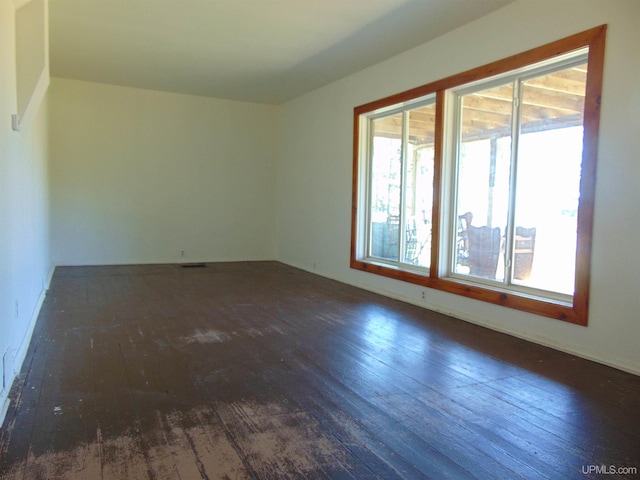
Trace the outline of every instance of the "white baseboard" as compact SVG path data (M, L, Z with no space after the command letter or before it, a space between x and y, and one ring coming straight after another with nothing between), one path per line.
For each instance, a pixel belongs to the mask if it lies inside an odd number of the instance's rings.
M559 343L548 337L514 331L505 328L499 325L495 325L483 318L475 317L463 312L445 309L438 305L423 301L388 290L368 285L336 278L303 265L281 262L301 270L365 290L446 315L505 334L560 351L623 371L640 376L640 366L622 362L617 359L610 358L600 352L591 352L577 345L570 345Z
M9 388L5 389L7 393L5 395L5 391L2 392L0 396L0 401L2 402L2 406L0 408L0 426L3 423L10 404L10 400L8 397L8 392Z
M9 376L6 380L5 387L0 394L0 425L2 425L10 405L9 393L15 380L21 371L23 363L26 357L35 326L53 276L54 270L53 266L48 273L37 301L32 311L28 325L18 345L9 347L8 352L16 352L12 356L12 365L9 371Z

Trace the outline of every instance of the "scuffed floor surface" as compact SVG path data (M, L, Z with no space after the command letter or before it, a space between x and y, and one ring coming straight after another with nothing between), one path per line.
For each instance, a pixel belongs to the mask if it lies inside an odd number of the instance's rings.
M273 478L319 476L338 474L345 459L344 451L330 438L325 435L317 420L300 411L287 412L279 405L228 404L212 408L202 408L183 413L162 414L156 410L156 425L142 425L138 422L116 435L105 438L98 427L93 441L81 444L71 450L48 450L39 455L30 451L25 463L9 467L7 478L75 478L98 479L148 478L159 479L236 478ZM234 432L230 432L228 425L233 426Z
M347 286L273 262L241 262L186 268L174 265L58 268L41 312L21 375L11 391L12 404L0 433L0 479L263 479L564 478L600 478L593 465L640 468L640 382L638 377ZM609 478L639 478L632 470L620 470Z

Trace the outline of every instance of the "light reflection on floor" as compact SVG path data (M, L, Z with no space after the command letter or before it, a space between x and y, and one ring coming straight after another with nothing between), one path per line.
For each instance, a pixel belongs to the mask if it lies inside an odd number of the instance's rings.
M560 428L564 437L572 429L577 436L580 430L563 423L569 417L580 414L583 410L575 401L573 390L566 385L512 364L493 359L485 353L418 327L396 317L396 313L377 306L367 305L359 310L362 320L362 339L364 344L357 363L353 365L355 375L375 384L380 384L404 371L410 372L405 387L408 392L425 391L425 400L440 391L446 390L449 397L457 389L477 388L480 383L486 385L486 399L489 409L494 397L502 397L502 391L506 389L512 392L514 398L513 407L515 411L525 412L531 416L552 414L558 418L558 424L549 428ZM464 405L467 392L460 390L459 402ZM429 363L437 357L438 365L432 368ZM451 376L444 373L443 365L451 370ZM534 387L541 382L545 383L545 389ZM550 389L554 392L552 398L547 394ZM437 351L438 355L429 355L432 350ZM394 391L389 393L396 395L401 392ZM529 405L537 405L533 410Z

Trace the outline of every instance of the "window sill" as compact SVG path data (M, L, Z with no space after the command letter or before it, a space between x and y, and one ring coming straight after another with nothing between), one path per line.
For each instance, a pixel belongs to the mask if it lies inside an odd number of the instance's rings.
M353 260L350 268L418 285L494 304L583 326L587 326L587 311L582 311L575 307L576 303L575 298L573 303L551 298L536 296L526 293L504 289L492 288L488 286L449 277L437 277L433 272L427 274L373 261L368 260Z

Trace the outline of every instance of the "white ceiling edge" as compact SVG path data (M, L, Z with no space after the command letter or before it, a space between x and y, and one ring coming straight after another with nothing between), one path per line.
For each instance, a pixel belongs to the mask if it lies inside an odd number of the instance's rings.
M322 10L300 7L300 0L133 0L50 0L50 63L52 76L108 84L265 104L281 104L425 43L503 7L515 0L393 0L394 9L389 11L388 0L326 0ZM264 18L265 4L296 5L289 15L274 8L273 17ZM366 17L358 14L358 7L377 7L377 12ZM247 21L246 9L253 5L263 8ZM212 18L218 7L224 12L209 23L208 13ZM334 22L329 20L332 15L342 15Z

